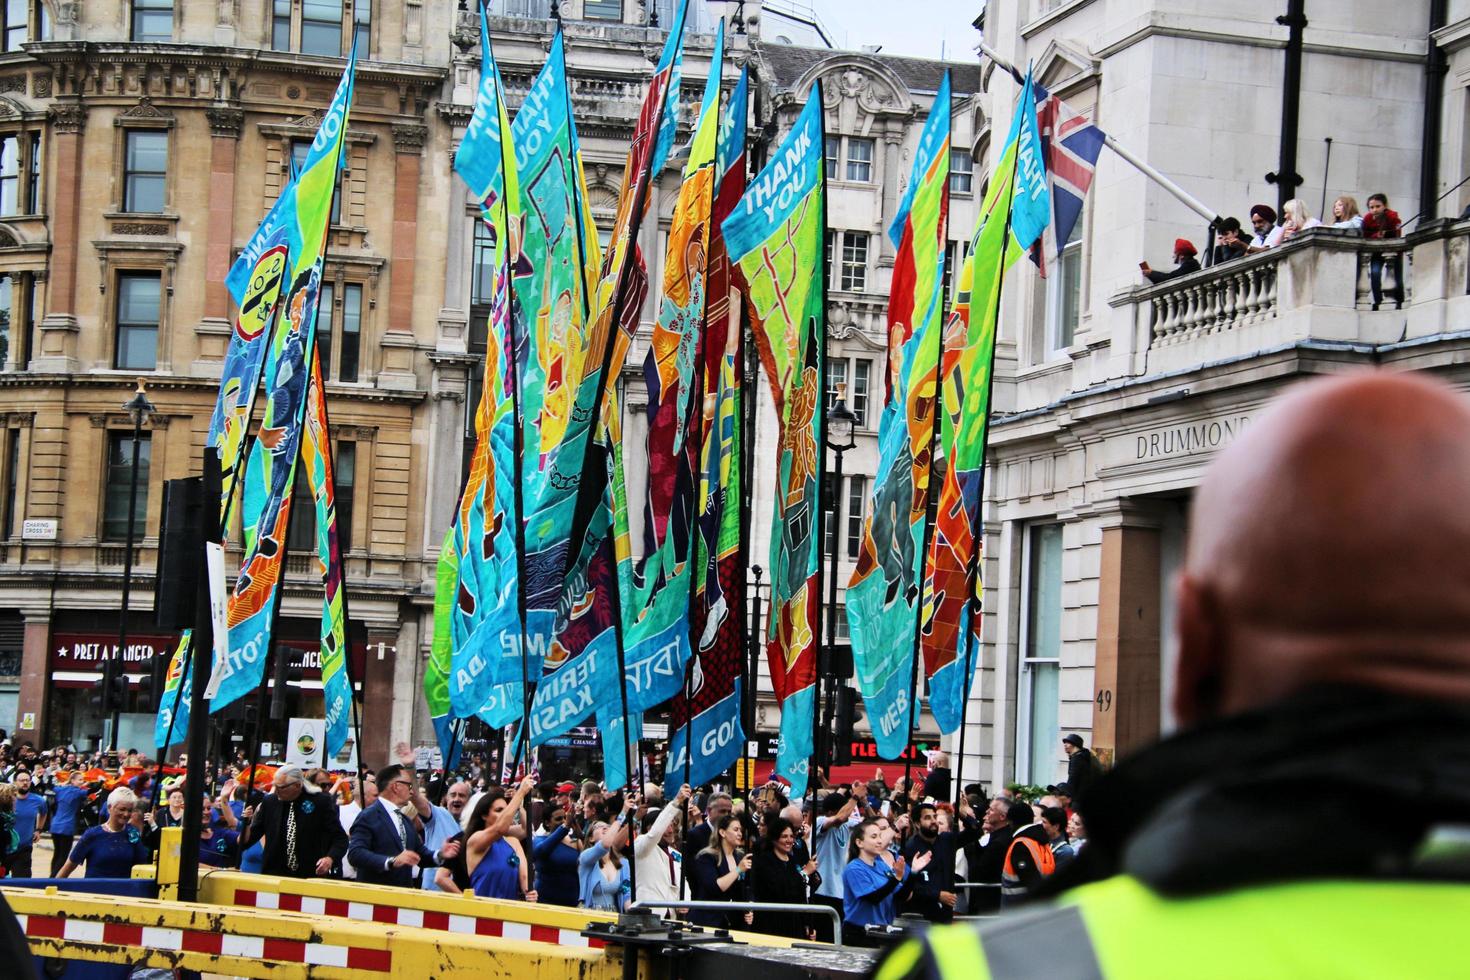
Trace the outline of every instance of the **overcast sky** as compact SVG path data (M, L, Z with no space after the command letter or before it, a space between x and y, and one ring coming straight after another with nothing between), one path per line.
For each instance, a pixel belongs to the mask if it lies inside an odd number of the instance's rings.
M881 44L884 53L938 59L942 54L950 60L969 61L975 59L974 48L979 36L971 25L983 6L980 0L817 0L818 12L840 48L857 49L870 44Z

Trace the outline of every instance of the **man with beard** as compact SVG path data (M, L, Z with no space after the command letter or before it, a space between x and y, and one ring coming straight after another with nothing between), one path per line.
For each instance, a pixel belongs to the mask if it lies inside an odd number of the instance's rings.
M988 925L939 927L920 942L902 943L876 973L881 980L915 977L1245 977L1444 976L1464 971L1460 931L1470 899L1464 828L1470 824L1470 777L1461 743L1470 718L1470 403L1460 391L1421 375L1384 371L1355 373L1299 385L1213 459L1194 499L1183 568L1176 582L1178 656L1173 691L1180 732L1121 761L1078 801L1091 835L1082 853L1047 884L1059 903ZM1394 819L1364 801L1393 799Z
M963 830L942 832L938 828L935 805L921 802L913 808L911 820L917 832L905 843L903 853L910 867L915 867L915 857L932 851L933 857L924 869L914 872L912 891L903 911L921 915L930 922L951 922L958 896L955 887L955 857L959 850L979 839L983 832L967 802L962 802L960 812Z
M23 767L17 771L13 779L15 792L14 815L14 824L19 843L18 850L11 856L10 875L16 878L28 878L32 876L33 845L38 841L49 808L44 797L39 793L32 791L32 773Z
M256 811L249 827L238 842L242 852L258 840L264 838L262 873L294 878L327 877L339 868L347 850L348 842L331 796L306 779L301 766L287 765L277 770L273 777L274 793L265 797Z

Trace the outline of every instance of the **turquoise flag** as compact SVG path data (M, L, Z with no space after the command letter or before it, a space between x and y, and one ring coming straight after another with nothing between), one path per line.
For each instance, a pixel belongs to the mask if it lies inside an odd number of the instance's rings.
M284 312L272 335L263 375L267 390L266 408L246 472L243 523L245 556L227 607L228 651L225 661L215 665L211 711L219 711L261 684L285 555L290 506L305 411L307 383L315 351L316 315L331 204L342 165L341 149L347 129L355 75L355 46L334 98L327 109L296 182L291 241Z

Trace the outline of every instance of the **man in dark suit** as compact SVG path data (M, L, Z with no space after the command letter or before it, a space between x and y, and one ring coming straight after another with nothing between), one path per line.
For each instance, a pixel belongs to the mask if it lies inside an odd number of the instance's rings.
M724 793L716 793L708 797L706 807L706 821L687 829L683 851L684 860L690 863L685 867L691 867L695 856L709 845L714 827L722 817L733 811L731 797Z
M352 825L347 855L362 882L412 888L419 887L422 871L458 856L461 844L455 840L447 841L438 852L429 852L411 819L405 818L399 809L411 799L413 785L412 774L404 766L395 764L380 770L377 775L378 800L361 812Z
M262 873L286 877L302 878L331 875L339 871L348 843L334 800L305 778L300 766L288 765L277 770L274 777L274 793L264 798L239 844L242 851L264 837Z

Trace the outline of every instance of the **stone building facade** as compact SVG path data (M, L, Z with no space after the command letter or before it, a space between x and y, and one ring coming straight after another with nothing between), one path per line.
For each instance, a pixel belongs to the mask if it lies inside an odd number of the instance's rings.
M220 0L216 3L36 0L6 6L0 55L0 349L0 726L37 742L96 743L103 722L87 691L117 639L134 426L122 407L141 376L154 407L141 428L136 554L124 670L136 679L142 658L171 642L151 619L163 480L197 472L234 309L221 279L283 186L293 156L311 138L355 37L361 62L325 270L331 294L322 322L351 615L363 628L354 641L353 671L365 697L365 759L379 762L394 742L431 740L420 689L430 639L434 565L462 477L488 261L474 206L450 166L471 112L479 73L477 17L453 4L372 0ZM727 85L747 63L759 82L752 144L779 138L817 74L828 79L828 116L842 179L833 184L833 346L854 403L866 379L867 414L845 468L872 482L883 360L881 319L893 252L882 232L898 198L940 69L931 62L761 44L761 3L695 3L680 99L694 104L703 86L717 18L737 15ZM610 224L629 135L653 61L674 8L669 0L569 0L560 4L594 213ZM289 550L280 631L304 677L287 704L291 714L320 711L314 644L320 596L307 520ZM549 1L495 0L491 28L513 106L540 67L552 35ZM956 78L956 147L971 147L979 131L978 68L969 65ZM678 187L674 170L659 180L643 245L656 258ZM952 240L967 239L979 186L967 177L955 195ZM146 749L152 724L130 693L119 741ZM765 554L770 474L756 473L754 556ZM627 371L629 446L640 446L638 346ZM757 460L776 441L767 398L757 430ZM845 509L839 521L844 538L858 513Z
M1407 238L1372 243L1334 228L1308 231L1284 246L1156 286L1141 280L1138 261L1166 269L1173 239L1185 237L1204 250L1204 221L1109 150L1104 150L1074 243L1046 281L1024 264L1011 272L1004 293L986 494L985 650L966 743L965 781L1051 784L1066 773L1060 736L1077 731L1107 759L1171 730L1172 579L1179 566L1191 493L1211 455L1249 426L1268 400L1303 377L1373 366L1434 370L1464 387L1467 224L1453 219L1466 206L1466 119L1470 4L1451 3L1444 24L1430 25L1431 4L1307 3L1302 52L1296 195L1318 213L1340 196L1384 192L1407 224ZM981 23L987 43L1018 66L1030 63L1047 87L1222 215L1245 219L1252 203L1278 204L1279 147L1290 36L1285 0L1233 4L1005 0L986 4ZM1018 87L987 62L977 181L998 156ZM1426 112L1426 92L1443 85L1442 110ZM1448 72L1436 74L1434 46L1444 54ZM1385 269L1378 296L1372 284L1375 265ZM1425 155L1439 163L1425 184Z

